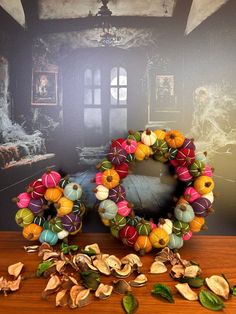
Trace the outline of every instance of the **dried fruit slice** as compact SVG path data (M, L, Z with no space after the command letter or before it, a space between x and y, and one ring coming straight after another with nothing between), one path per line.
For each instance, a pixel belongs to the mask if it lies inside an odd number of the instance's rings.
M205 279L205 281L210 290L212 290L215 294L220 296L224 298L224 299L228 299L230 291L229 285L227 281L222 277L220 276L214 275L210 277Z

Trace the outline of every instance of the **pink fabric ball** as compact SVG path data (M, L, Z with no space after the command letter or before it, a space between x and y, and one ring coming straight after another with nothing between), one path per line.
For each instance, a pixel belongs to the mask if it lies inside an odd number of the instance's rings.
M58 172L50 170L45 173L44 173L42 177L42 181L43 185L47 187L48 188L56 187L58 184L61 178L61 176Z
M213 172L211 167L209 165L205 165L205 168L202 174L202 175L206 176L211 177L213 176Z
M127 216L129 215L132 210L132 206L130 205L128 201L125 200L117 203L118 210L118 214L119 214L126 217Z
M20 193L17 197L17 201L16 203L19 208L27 208L31 199L30 194L26 192L22 193Z
M184 198L190 203L194 202L197 199L201 197L201 195L194 189L196 188L191 187L187 187L185 191L184 192Z
M184 241L187 241L191 239L192 235L192 231L191 230L189 231L185 234L184 235L183 237L182 237Z
M190 181L192 178L192 177L187 167L179 166L177 167L176 168L176 173L177 175L179 180L186 182L186 181Z
M136 141L131 139L129 139L125 140L122 144L122 148L125 149L128 154L131 154L135 152L137 147L137 143Z
M95 177L95 181L96 185L101 185L102 183L102 177L103 173L102 172L98 172Z

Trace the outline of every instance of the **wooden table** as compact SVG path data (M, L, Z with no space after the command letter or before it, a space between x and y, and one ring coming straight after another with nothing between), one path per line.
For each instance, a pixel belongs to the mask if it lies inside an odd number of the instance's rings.
M124 313L121 304L122 296L114 293L108 300L95 300L86 307L73 310L68 308L55 308L55 296L51 296L48 300L41 300L41 294L46 285L47 280L43 278L32 278L22 282L20 290L6 296L0 295L0 313L8 314L13 313L22 314L26 313L30 314L43 313L71 313L71 311L79 311L79 313ZM196 314L205 313L214 313L200 306L199 301L188 301L178 294L174 286L176 284L167 273L159 275L148 274L150 265L153 261L154 253L141 258L143 264L142 271L148 276L148 284L144 287L132 289L139 302L139 308L137 313L149 314L150 313L166 314L171 313L177 314L192 313ZM182 258L199 262L203 271L203 277L224 273L231 283L236 285L236 237L210 236L195 236L190 241L186 242L184 247L181 251ZM20 233L14 232L0 232L0 276L7 276L7 269L8 265L21 261L25 264L25 272L31 272L35 270L40 260L36 253L26 253L22 247L30 243L23 239ZM113 238L108 234L82 234L73 238L73 242L78 244L82 247L87 244L97 242L104 253L114 254L120 258L133 251L123 246L120 242ZM168 285L174 293L175 300L175 304L170 304L164 301L159 300L150 295L153 284L158 282ZM232 314L236 313L236 297L231 297L225 304L225 308L223 313ZM111 276L103 279L103 282L111 282L115 278Z

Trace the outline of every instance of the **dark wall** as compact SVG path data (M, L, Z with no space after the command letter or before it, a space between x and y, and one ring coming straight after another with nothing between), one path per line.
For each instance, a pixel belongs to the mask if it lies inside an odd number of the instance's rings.
M236 199L234 194L236 173L234 162L235 154L235 109L236 97L235 92L236 43L235 38L236 24L234 16L235 5L234 0L230 2L196 29L188 36L183 36L189 7L186 1L182 7L177 6L175 15L172 19L122 18L113 20L116 27L126 27L125 35L128 39L116 47L101 47L91 36L95 35L89 28L91 21L43 21L32 26L28 31L24 31L4 13L0 11L4 19L0 19L0 25L3 27L1 41L8 44L0 45L0 54L6 56L9 62L10 76L10 84L9 89L11 97L10 109L12 122L22 125L27 134L31 135L38 130L45 145L45 150L36 154L45 158L17 167L13 167L1 170L2 181L1 198L2 206L9 209L6 213L2 212L0 222L0 229L15 229L14 216L16 209L8 200L21 192L32 179L42 174L45 167L50 165L66 173L74 174L86 170L95 171L92 166L93 150L86 150L82 111L82 102L78 75L87 66L99 65L106 74L109 67L119 64L128 69L128 86L127 129L134 128L143 129L147 126L154 128L179 128L187 136L194 137L200 151L208 150L210 163L214 165L217 197L215 203L216 214L208 219L209 233L234 234L236 218L233 208ZM32 80L32 70L46 71L54 68L58 68L58 101L56 106L31 105ZM174 96L169 98L171 105L162 104L156 100L156 84L157 76L166 76L174 80ZM105 145L104 138L108 135L107 129L98 140L98 146ZM149 175L152 165L145 164L144 172ZM94 133L88 139L93 147ZM89 227L94 228L94 224L90 222ZM83 154L88 156L86 161ZM104 110L105 115L109 112Z

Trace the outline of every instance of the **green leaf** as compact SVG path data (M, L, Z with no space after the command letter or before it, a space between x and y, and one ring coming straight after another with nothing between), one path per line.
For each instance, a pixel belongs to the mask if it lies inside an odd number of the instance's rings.
M61 252L65 253L63 254L68 254L72 251L74 252L78 251L79 247L78 245L69 245L65 243L62 243L60 247Z
M214 311L218 311L224 308L224 304L222 300L216 295L212 292L205 290L201 290L199 294L199 299L202 306L206 307L206 308Z
M167 300L169 301L167 302L174 303L174 301L172 293L169 287L166 286L160 283L158 283L153 286L153 290L150 292L155 296L161 296L161 297L166 299Z
M46 261L45 261L39 264L36 271L36 276L39 277L49 268L53 265L54 261L53 263L53 260L48 260Z
M127 314L131 314L135 312L137 310L138 306L138 302L134 295L133 294L129 292L128 294L123 297L122 301L123 307L125 311Z
M85 286L86 287L92 289L92 290L96 290L98 287L100 283L100 275L96 272L92 270L88 270L80 273L82 281Z
M236 296L236 286L234 286L230 288L231 294L234 296Z
M80 249L82 250L80 251L84 254L89 255L87 256L92 256L96 255L96 253L94 249L90 248L89 249L89 250Z
M204 283L204 279L200 277L191 278L189 277L183 277L182 279L181 277L179 281L182 283L188 283L190 287L197 288L201 287L201 285L202 287Z

